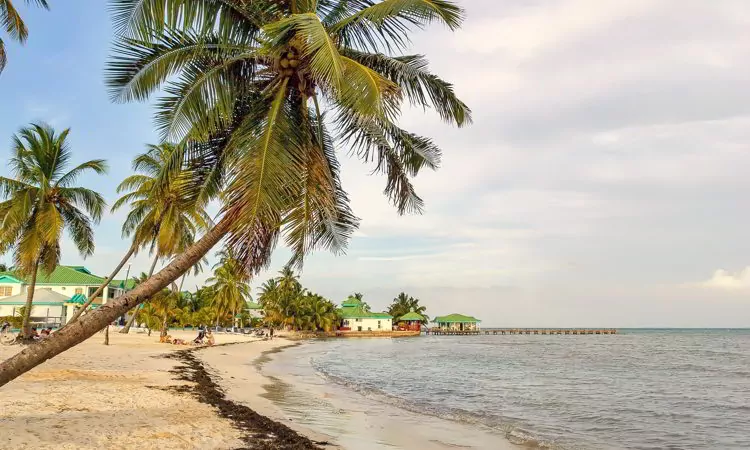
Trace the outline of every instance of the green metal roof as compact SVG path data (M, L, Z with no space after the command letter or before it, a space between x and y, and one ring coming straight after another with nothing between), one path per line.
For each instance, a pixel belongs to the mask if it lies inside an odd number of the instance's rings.
M131 290L135 287L136 283L137 282L133 279L131 278L126 281L127 280L119 280L115 279L111 280L110 284L108 285L111 287L123 289L127 290Z
M60 265L51 274L47 274L40 270L37 275L36 285L63 285L86 286L100 286L106 279L90 274L85 268L81 269L81 266L66 266ZM26 284L30 281L28 277L22 276L16 272L0 272L0 276L9 276L17 279Z
M424 317L421 315L413 311L412 311L396 319L399 321L423 321Z
M67 303L73 303L82 305L87 301L87 297L85 295L81 294L74 294Z
M343 302L342 303L342 307L357 307L362 305L362 301L354 297L349 297L348 299Z
M439 323L478 323L482 321L471 316L467 316L459 314L454 313L446 316L440 316L435 318L432 322Z
M392 316L386 313L374 312L370 312L366 311L360 307L345 307L340 309L339 310L341 316L346 319L362 318L385 319L392 319Z
M247 301L247 309L254 310L259 310L263 309L261 305L252 301Z

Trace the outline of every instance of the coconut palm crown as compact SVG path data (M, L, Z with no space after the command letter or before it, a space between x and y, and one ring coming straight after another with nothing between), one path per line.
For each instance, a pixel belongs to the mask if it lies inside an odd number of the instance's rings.
M187 144L172 164L185 164L197 173L191 187L203 201L220 195L225 216L233 218L226 243L250 270L256 272L267 265L272 250L281 234L293 252L291 263L299 269L307 252L322 248L342 253L358 223L340 181L337 149L344 145L355 155L386 176L385 193L401 213L420 213L424 207L410 180L423 168L437 169L442 152L431 140L398 127L397 119L404 104L435 110L444 121L462 126L471 122L471 110L457 98L451 85L430 72L423 55L404 55L411 31L437 21L454 30L460 26L465 12L451 0L113 0L111 4L118 36L106 74L114 101L144 101L159 91L165 93L157 102L156 123L164 139Z

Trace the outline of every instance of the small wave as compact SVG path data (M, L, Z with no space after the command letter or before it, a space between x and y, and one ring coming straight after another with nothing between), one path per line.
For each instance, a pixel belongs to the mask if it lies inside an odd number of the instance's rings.
M431 404L421 403L415 403L413 399L407 401L374 387L365 385L332 373L323 365L311 360L311 365L319 376L330 382L356 392L368 399L386 403L404 410L419 414L425 414L445 420L449 420L483 428L497 434L502 434L507 440L516 445L520 445L526 448L535 449L566 450L563 446L536 435L530 431L513 424L506 419L495 415L477 413L457 408L438 408Z

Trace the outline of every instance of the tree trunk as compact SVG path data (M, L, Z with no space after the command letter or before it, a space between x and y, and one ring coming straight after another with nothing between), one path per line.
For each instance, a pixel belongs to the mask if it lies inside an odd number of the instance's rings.
M108 323L105 330L105 334L104 345L109 345L109 325Z
M100 295L106 287L119 272L124 265L130 258L137 248L134 243L130 248L127 253L117 266L105 281L87 300L73 315L65 326L66 326L74 321L88 308L98 295ZM125 284L128 282L125 279Z
M27 288L27 296L22 324L22 332L21 337L23 340L27 340L31 339L31 335L30 318L33 306L33 301L38 269L39 261L38 258L34 264L33 273L31 278L31 282Z
M130 329L135 321L138 311L134 310L132 315L129 319L125 326L120 332L122 334L128 334ZM149 271L148 278L150 279L155 269L159 257L158 253L154 259Z
M0 387L40 364L89 338L115 319L140 304L175 280L211 250L227 232L232 221L230 217L225 216L216 226L159 272L131 291L96 309L83 316L73 324L54 333L48 338L26 348L0 364Z

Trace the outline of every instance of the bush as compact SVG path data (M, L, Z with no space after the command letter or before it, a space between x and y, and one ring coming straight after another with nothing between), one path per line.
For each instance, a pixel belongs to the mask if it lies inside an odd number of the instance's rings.
M20 315L16 315L18 316L0 316L0 324L7 322L11 324L11 328L17 329L21 327L23 319Z

